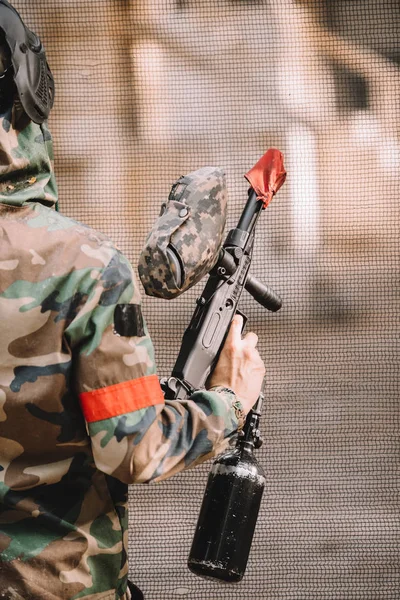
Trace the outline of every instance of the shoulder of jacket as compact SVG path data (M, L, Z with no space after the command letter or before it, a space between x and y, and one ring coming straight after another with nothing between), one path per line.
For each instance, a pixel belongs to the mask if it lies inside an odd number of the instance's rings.
M85 224L54 210L54 208L46 206L40 203L35 203L33 207L37 217L44 219L47 223L50 229L55 230L57 229L69 232L71 236L81 240L81 242L87 241L99 245L104 245L115 249L118 253L119 250L108 236L101 232Z

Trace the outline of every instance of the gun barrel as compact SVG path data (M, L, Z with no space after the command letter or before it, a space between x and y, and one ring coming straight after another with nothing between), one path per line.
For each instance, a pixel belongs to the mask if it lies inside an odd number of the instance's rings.
M251 187L249 190L249 196L246 204L240 218L237 228L244 231L251 231L253 227L254 223L258 219L259 214L263 207L263 204L261 200L257 200L257 196L255 191Z

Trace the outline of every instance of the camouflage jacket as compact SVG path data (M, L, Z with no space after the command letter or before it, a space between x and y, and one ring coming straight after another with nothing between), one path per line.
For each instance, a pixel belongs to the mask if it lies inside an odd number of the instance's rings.
M195 464L222 449L238 425L231 392L221 390L197 391L187 401L165 401L157 378L152 344L141 314L139 293L130 264L105 236L55 212L56 192L51 156L51 138L46 126L29 125L19 133L10 126L11 115L0 118L1 167L0 172L0 599L49 600L114 600L128 597L126 592L127 484L161 480Z

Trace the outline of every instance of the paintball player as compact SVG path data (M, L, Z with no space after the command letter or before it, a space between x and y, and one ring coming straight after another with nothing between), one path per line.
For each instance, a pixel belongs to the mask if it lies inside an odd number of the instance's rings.
M143 597L135 587L127 587L127 484L160 481L221 451L243 422L260 393L265 368L256 348L257 336L251 332L241 339L241 317L235 317L219 360L209 382L209 389L196 391L187 401L165 401L156 372L152 343L142 317L138 287L129 262L105 236L56 212L57 193L52 162L52 140L46 123L54 98L54 83L39 38L25 27L19 15L8 2L0 0L0 459L0 600L111 600Z

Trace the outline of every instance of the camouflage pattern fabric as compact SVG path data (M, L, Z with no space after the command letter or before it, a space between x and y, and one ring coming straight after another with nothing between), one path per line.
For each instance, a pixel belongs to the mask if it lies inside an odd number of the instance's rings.
M208 273L217 261L226 220L227 191L224 171L216 167L205 167L180 178L173 186L168 201L163 205L161 214L151 230L139 259L139 275L147 295L168 299L175 298L195 284Z
M138 288L130 264L106 237L54 211L57 195L52 166L51 138L46 126L30 124L20 132L12 129L12 113L0 117L1 164L0 176L0 598L31 600L127 600L127 484L162 480L223 450L238 426L233 403L236 399L230 392L198 391L187 401L165 401L157 378L152 344L141 312Z

